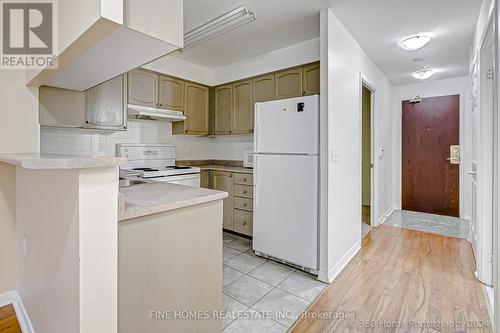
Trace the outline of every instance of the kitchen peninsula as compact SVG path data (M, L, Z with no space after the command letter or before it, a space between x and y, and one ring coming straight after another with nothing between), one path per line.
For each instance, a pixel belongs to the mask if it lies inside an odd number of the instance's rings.
M148 317L149 311L170 309L175 310L220 310L222 283L222 201L228 193L171 184L145 184L119 190L119 167L125 163L125 159L113 157L80 157L56 155L22 154L0 154L0 183L9 204L5 209L15 216L17 232L17 263L18 291L33 324L41 332L117 332L122 323L132 319L135 324L128 324L119 332L136 331L136 325L142 322L142 327L183 328L205 331L220 329L220 320L189 321L155 320ZM144 307L144 311L137 311L139 307Z
M151 332L216 332L221 330L221 320L217 318L206 318L198 321L196 317L182 318L174 317L175 312L190 311L222 311L222 200L227 197L227 193L213 190L166 183L148 183L120 189L123 209L119 214L118 235L118 244L119 332L125 333L142 331Z

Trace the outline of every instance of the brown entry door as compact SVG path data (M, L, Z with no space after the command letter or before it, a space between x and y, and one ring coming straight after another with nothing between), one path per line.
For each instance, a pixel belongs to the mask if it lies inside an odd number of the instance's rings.
M420 103L413 104L408 101L402 101L402 208L405 210L459 217L459 165L450 162L450 146L459 144L459 109L460 99L459 95L424 98Z

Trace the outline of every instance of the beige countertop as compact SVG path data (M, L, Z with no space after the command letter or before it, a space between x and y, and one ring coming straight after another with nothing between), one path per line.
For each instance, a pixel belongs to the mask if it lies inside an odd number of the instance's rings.
M119 205L118 220L121 221L168 211L223 199L227 197L229 193L201 188L165 183L148 183L124 188L120 188Z
M219 165L215 165L209 164L211 165L203 165L199 166L201 170L211 170L216 171L231 172L238 173L253 174L253 169L249 168L234 166Z
M66 155L46 154L0 154L0 162L15 165L26 169L41 170L66 169L80 169L93 168L114 167L118 167L126 163L126 159L117 157L87 157Z

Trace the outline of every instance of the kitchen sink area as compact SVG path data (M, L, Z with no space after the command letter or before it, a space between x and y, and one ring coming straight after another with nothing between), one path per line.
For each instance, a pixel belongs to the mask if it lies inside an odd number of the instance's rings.
M125 188L143 184L144 184L148 183L146 181L130 179L128 178L120 177L119 180L119 188Z

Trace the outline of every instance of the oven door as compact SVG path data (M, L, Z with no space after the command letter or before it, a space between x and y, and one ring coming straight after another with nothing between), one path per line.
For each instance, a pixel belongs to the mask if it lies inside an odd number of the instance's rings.
M194 174L190 174L175 176L162 177L152 178L148 179L149 182L165 182L169 183L182 185L194 187L200 187L200 175L201 174L198 173Z

